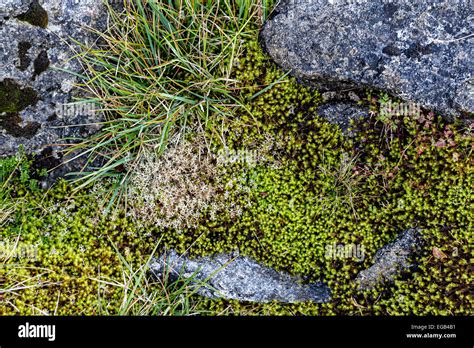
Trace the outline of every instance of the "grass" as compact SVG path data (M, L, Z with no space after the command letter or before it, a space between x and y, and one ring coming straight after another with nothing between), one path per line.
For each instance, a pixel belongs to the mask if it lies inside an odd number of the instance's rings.
M108 222L99 229L97 220L91 220L87 223L67 223L54 208L79 204L80 196L65 191L59 194L57 183L52 189L44 191L39 188L37 181L30 176L32 162L21 150L17 156L0 160L0 304L0 314L63 315L65 307L70 306L75 309L67 314L126 315L191 315L204 314L205 310L196 308L199 299L194 295L200 286L205 286L206 281L196 281L193 276L187 278L171 277L166 267L160 279L152 274L149 267L156 250L162 246L159 239L147 244L143 240L123 237L122 229L128 228L119 222L117 227L108 227ZM95 213L76 212L76 217L82 221L85 217L99 214L95 207L89 206ZM84 253L86 249L97 254L90 258ZM48 223L49 218L55 222Z
M357 156L351 157L344 152L338 166L334 166L328 163L324 159L324 155L321 165L318 166L319 171L324 178L329 178L328 187L331 193L326 199L333 213L341 205L348 205L351 209L355 217L357 218L357 212L355 208L355 202L359 194L358 184L362 178L357 171Z
M135 268L120 251L115 245L114 248L120 261L122 276L122 280L115 279L101 278L95 279L98 283L98 315L110 315L114 313L120 315L149 316L163 315L168 316L196 315L203 314L203 310L198 310L196 307L197 299L192 297L200 287L205 283L196 281L195 275L185 278L178 276L179 278L171 280L170 271L167 267L163 273L163 276L158 279L150 272L150 264L159 244L158 242L155 248L148 258L146 262ZM101 293L107 290L107 285L118 288L121 298L118 308L101 298ZM109 311L109 306L114 310L111 314Z
M93 96L84 102L96 102L105 118L100 132L87 139L78 139L66 152L74 159L81 156L88 156L87 166L77 175L78 189L104 178L112 179L115 185L108 198L111 203L122 196L130 174L136 164L141 160L146 148L150 148L161 155L172 138L183 139L191 131L198 128L205 130L210 137L222 137L219 130L227 122L232 119L236 108L245 108L244 102L236 91L236 82L231 76L236 59L242 54L244 40L255 37L259 25L263 23L274 0L212 0L207 1L189 0L132 0L124 2L125 11L118 11L107 5L110 16L108 28L105 32L93 31L98 37L97 44L91 47L82 46L82 51L79 55L85 70L81 87ZM101 164L100 168L92 167L98 159Z

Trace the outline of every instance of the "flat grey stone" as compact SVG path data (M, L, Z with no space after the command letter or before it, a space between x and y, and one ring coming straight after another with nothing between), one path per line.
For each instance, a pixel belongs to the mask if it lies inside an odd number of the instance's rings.
M418 229L413 228L401 233L393 242L386 245L378 250L373 260L374 264L369 268L360 272L356 279L361 290L370 289L374 287L378 284L388 283L392 282L395 277L402 272L407 271L413 266L410 262L410 257L416 254L421 248L422 241Z
M282 0L262 29L261 42L267 52L279 66L289 71L303 82L316 86L320 91L328 91L366 88L386 91L403 100L418 103L424 108L436 111L450 118L470 118L474 110L473 72L474 68L474 3L470 1L450 1L446 0L428 1L385 1L303 0Z
M211 298L221 298L264 303L274 301L290 303L306 301L319 302L327 302L331 299L329 287L323 283L309 284L302 284L299 279L264 266L247 257L228 254L221 254L210 257L205 257L197 259L191 259L185 256L180 256L172 250L153 260L150 267L155 276L160 277L167 275L174 279L181 278L191 278L191 282L196 286L196 294Z

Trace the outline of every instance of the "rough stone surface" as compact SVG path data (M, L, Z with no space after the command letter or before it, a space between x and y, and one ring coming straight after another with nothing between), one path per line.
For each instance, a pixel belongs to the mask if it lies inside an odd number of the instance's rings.
M345 134L347 134L351 119L355 121L369 116L369 111L367 107L360 106L356 104L349 102L337 102L335 103L330 103L324 104L320 106L316 109L317 114L327 119L330 123L337 124Z
M373 260L374 264L369 268L360 272L356 279L361 290L370 289L380 283L384 283L393 281L394 277L401 272L409 270L413 266L410 262L410 257L417 253L421 248L421 238L417 229L409 229L398 236L396 240L378 250Z
M48 156L48 163L59 164L58 153L59 147L50 145L64 142L64 138L82 138L97 130L98 126L90 125L100 119L99 113L95 112L93 105L71 105L75 97L83 96L73 85L78 79L64 70L80 74L82 70L78 61L72 58L77 48L73 43L72 38L84 43L93 42L94 38L90 31L84 30L85 26L104 28L107 18L106 9L101 0L2 0L0 6L0 157L15 154L22 143L27 153L41 153ZM31 99L24 97L34 95Z
M151 270L156 276L161 277L166 274L174 278L192 278L192 283L198 286L197 293L205 297L214 298L236 299L241 301L264 302L269 302L273 300L290 303L303 301L326 302L330 301L330 289L322 283L312 284L301 284L299 279L276 271L270 268L263 266L248 258L236 255L223 254L193 260L185 256L180 256L173 250L152 261Z
M384 90L401 99L418 103L424 108L437 111L450 118L471 118L474 111L473 61L474 49L474 7L471 1L379 1L309 0L282 0L262 29L261 42L268 54L284 69L292 69L292 73L302 81L313 85L322 91L329 91L368 88Z

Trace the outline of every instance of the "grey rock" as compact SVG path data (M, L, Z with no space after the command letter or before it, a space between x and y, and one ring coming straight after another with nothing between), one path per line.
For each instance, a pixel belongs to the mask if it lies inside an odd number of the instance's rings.
M437 111L449 118L471 117L474 110L474 91L473 86L474 56L474 8L471 1L450 1L446 0L428 1L382 1L306 0L282 0L264 26L261 32L261 44L276 63L285 69L292 69L292 74L304 82L312 85L323 91L327 91L368 88L385 91L404 100L417 103L426 109Z
M31 3L31 1L27 0L2 0L2 3L0 5L0 24L3 24L3 20L4 22L6 17L15 17L24 13L26 13Z
M331 123L339 125L343 132L347 135L351 120L356 121L365 118L369 116L369 111L367 107L362 106L349 102L337 102L335 103L330 103L324 104L320 106L316 109L317 114L325 118Z
M72 87L78 80L74 73L83 73L82 67L77 59L71 59L77 52L78 48L73 39L85 43L93 43L96 37L84 27L105 28L107 17L107 12L102 0L2 0L0 6L0 157L14 155L22 144L27 153L48 154L48 162L56 164L60 163L60 153L61 147L53 145L70 141L65 139L81 139L97 131L100 127L94 124L101 119L101 114L95 111L96 106L91 104L71 104L74 100L85 96L84 92ZM6 85L15 87L17 91L32 91L37 97L30 101L20 96L21 103L14 103L15 90L7 89ZM5 91L13 95L13 102L8 102L11 98L4 99L1 94ZM31 14L38 15L31 20Z
M422 241L418 229L412 228L402 233L391 243L378 250L373 260L374 264L369 268L360 272L355 280L359 285L359 289L364 290L373 288L378 284L389 283L393 281L394 277L403 272L408 270L414 266L410 262L410 258L422 249Z
M310 284L302 284L298 278L282 273L261 265L249 258L230 254L221 254L211 257L205 257L193 260L185 256L180 256L173 250L153 260L150 266L151 271L158 277L165 275L175 279L180 278L191 279L192 284L196 286L196 294L211 298L221 298L264 303L274 300L289 303L305 301L320 302L328 302L330 298L330 289L322 283Z

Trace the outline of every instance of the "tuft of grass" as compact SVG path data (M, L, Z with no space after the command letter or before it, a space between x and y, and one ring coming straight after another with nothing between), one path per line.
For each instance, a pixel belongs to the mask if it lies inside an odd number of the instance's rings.
M318 167L320 173L323 178L328 179L327 189L330 193L327 198L328 203L331 207L333 211L341 205L348 205L351 209L355 217L357 218L357 211L355 207L355 203L360 192L359 183L362 179L357 170L357 156L351 157L346 153L343 153L339 165L335 166L328 163L324 160L324 155L322 162Z
M84 83L80 86L93 95L92 100L100 105L99 110L105 118L100 132L90 138L77 140L66 152L72 155L70 160L87 155L89 169L83 168L76 179L80 188L104 178L112 178L115 183L109 197L111 202L122 196L130 173L143 156L145 147L149 145L160 155L172 138L182 139L198 125L212 137L217 136L222 125L232 119L236 108L245 108L245 104L236 92L236 81L232 77L234 64L243 51L243 42L254 37L259 26L269 13L274 0L215 0L211 1L191 0L125 0L122 12L107 5L110 17L108 28L105 32L93 31L99 37L96 45L89 47L81 44L82 52L78 55L85 68ZM98 159L102 164L100 168L91 167Z

